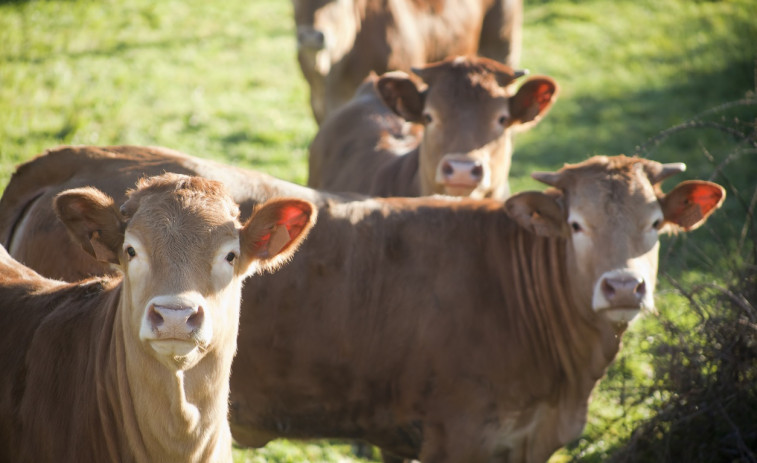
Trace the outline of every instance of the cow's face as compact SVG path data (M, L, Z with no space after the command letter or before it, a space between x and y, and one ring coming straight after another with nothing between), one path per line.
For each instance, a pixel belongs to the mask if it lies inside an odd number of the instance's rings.
M648 160L620 156L616 157L595 157L583 163L566 167L555 173L534 173L534 178L557 188L545 193L528 192L517 195L507 201L508 212L520 223L538 234L567 237L566 265L572 291L579 303L603 314L614 322L628 322L644 309L652 309L658 262L659 234L674 230L688 231L699 226L724 201L725 191L719 185L709 182L683 182L666 195L661 192L660 182L670 175L684 170L684 164L662 164Z
M219 183L198 178L169 174L141 181L118 212L111 199L94 189L73 190L60 194L56 200L56 210L74 237L96 258L117 265L123 273L121 312L126 335L150 355L172 369L189 369L208 352L233 351L237 332L242 279L256 270L273 266L292 253L296 245L312 224L314 209L309 203L297 200L279 200L263 205L243 227L238 222L238 208L223 190Z
M441 194L459 196L504 198L509 193L508 180L512 151L512 131L517 128L523 129L535 124L547 111L556 97L557 87L553 80L548 78L534 78L527 81L514 96L508 88L516 78L523 74L497 62L483 58L468 58L458 57L412 70L422 79L423 84L402 73L388 73L379 79L377 87L384 101L399 115L410 121L422 123L425 127L420 149L419 176L422 195Z
M326 92L326 79L333 65L343 59L351 49L359 30L360 18L352 0L293 0L294 14L297 38L297 55L301 70L311 89L311 104L316 120L320 123L325 119L327 109Z

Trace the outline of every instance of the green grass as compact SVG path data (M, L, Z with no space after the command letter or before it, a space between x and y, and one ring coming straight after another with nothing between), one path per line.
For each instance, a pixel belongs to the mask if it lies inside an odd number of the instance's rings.
M258 169L298 183L306 182L308 145L317 130L309 109L307 87L297 66L291 6L288 0L207 2L198 0L130 1L0 1L0 190L6 184L16 164L58 144L128 144L161 145L198 155ZM755 94L755 63L757 52L757 3L752 0L695 1L691 0L526 0L522 66L537 74L552 75L561 86L560 97L548 116L533 130L518 135L512 173L512 189L542 188L528 176L531 171L550 169L597 154L638 153L664 162L685 161L690 169L680 178L708 178L719 163L732 156L716 179L732 186L725 208L711 226L687 236L666 240L662 255L672 248L674 256L662 259L663 270L678 279L712 279L739 258L718 252L720 241L731 250L743 224L743 212L757 182L756 150L715 127L677 131L653 143L647 143L662 131L699 116L710 108ZM624 340L624 350L595 394L585 437L555 457L553 461L600 461L630 434L635 420L645 417L662 398L650 397L646 404L625 403L623 388L640 387L652 380L645 346L659 329L658 318L651 316L631 328ZM354 461L346 444L276 442L260 450L234 450L238 462ZM752 131L757 112L753 103L702 116L701 121ZM680 300L662 279L659 317L686 317Z

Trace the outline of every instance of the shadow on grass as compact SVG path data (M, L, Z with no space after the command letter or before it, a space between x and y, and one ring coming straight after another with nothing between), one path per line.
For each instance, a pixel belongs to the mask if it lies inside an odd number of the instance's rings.
M641 151L641 146L660 132L705 110L723 103L744 98L749 89L754 91L754 62L734 61L728 67L708 73L691 74L661 89L637 91L613 98L583 95L566 102L558 101L551 113L536 127L529 143L520 145L517 137L511 176L527 176L533 169L558 168L567 162L578 162L592 155L636 154L667 162L679 161L697 163L697 151L703 140L711 140L713 136L703 131L683 137L677 137L660 147L650 146L648 150ZM748 118L749 114L754 115L754 108L746 107L734 111L733 117ZM552 137L548 135L559 126L570 126L572 130L558 130L568 136ZM757 168L757 160L750 167Z

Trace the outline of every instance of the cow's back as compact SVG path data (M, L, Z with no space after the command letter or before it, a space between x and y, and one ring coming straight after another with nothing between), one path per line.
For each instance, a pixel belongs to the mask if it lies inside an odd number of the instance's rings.
M375 88L376 76L370 76L360 87L351 101L334 112L321 126L309 148L309 168L308 187L339 192L349 192L377 196L418 196L420 192L417 176L418 160L418 148L422 135L422 126L407 122L389 109L382 101Z
M275 196L292 196L316 202L322 200L310 190L254 171L222 165L213 161L192 157L174 150L158 147L126 146L63 146L48 151L21 165L12 176L0 199L0 242L14 258L32 268L45 277L72 281L113 272L110 266L97 261L73 243L52 209L52 202L56 195L67 189L92 186L111 196L117 204L122 204L128 190L134 188L138 179L168 172L189 175L196 175L223 182L232 198L239 204L242 221L246 219L257 204Z
M308 438L316 436L361 438L408 457L417 456L421 445L422 430L447 417L460 404L444 404L455 396L471 407L471 420L500 411L486 408L504 397L549 397L551 385L546 383L528 384L504 377L508 371L522 371L527 379L527 370L548 367L527 365L522 339L505 335L509 321L506 286L492 284L491 279L506 278L512 266L495 262L504 255L490 226L501 232L514 229L496 200L454 214L448 207L429 208L428 214L378 206L339 205L338 219L329 216L332 211L321 209L319 223L296 258L276 275L247 281L243 298L256 298L256 310L242 315L239 346L231 386L231 424L235 439L246 445L258 446L275 437ZM427 245L434 233L456 238L457 246ZM470 262L472 256L496 256L460 272L458 264ZM486 223L473 219L488 209ZM459 417L461 426L473 424Z
M395 0L386 2L378 0L356 1L344 4L345 11L321 16L329 18L322 25L310 17L311 25L325 34L325 48L318 52L327 55L317 59L303 56L315 52L307 47L299 47L300 66L311 87L311 103L316 120L320 125L337 109L348 102L365 77L372 71L380 74L392 70L408 71L414 67L455 55L471 55L478 54L516 67L520 56L522 0L454 0L442 2L434 0ZM314 7L309 1L295 2L295 17L299 8ZM330 62L325 71L319 63L325 59ZM333 7L333 2L327 2L324 9Z
M102 354L107 356L110 330L103 328L105 322L115 312L102 304L114 280L93 280L67 285L28 274L21 278L0 277L0 355L0 367L3 373L0 383L0 462L53 461L69 462L80 461L104 461L109 459L107 447L109 437L100 420L109 414L98 409L98 386L95 381L98 362L93 345L103 348Z

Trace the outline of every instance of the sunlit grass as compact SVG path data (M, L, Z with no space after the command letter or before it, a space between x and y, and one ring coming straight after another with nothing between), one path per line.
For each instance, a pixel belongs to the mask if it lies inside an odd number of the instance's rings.
M124 144L159 145L260 170L303 184L307 178L307 146L317 130L308 106L308 91L296 63L291 3L286 0L207 2L197 0L129 1L0 1L0 189L5 185L15 165L54 145L65 144ZM593 154L632 154L651 137L708 109L754 92L757 51L757 4L751 0L708 1L654 0L527 0L522 65L533 73L553 76L561 86L561 95L548 116L535 129L517 136L511 183L513 191L542 187L528 177L531 171L557 168L564 162L577 162ZM586 433L580 442L554 459L566 462L579 452L586 461L597 461L631 433L635 419L644 417L661 398L650 397L648 403L630 404L622 400L623 387L641 387L652 380L646 347L649 336L659 336L658 317L675 317L688 322L686 306L663 279L659 301L660 315L648 315L626 333L624 350L594 395ZM720 235L701 230L691 237L665 238L664 255L670 243L690 243L673 249L678 258L663 260L663 269L687 283L713 278L720 266L732 265L733 258L718 253L712 243L737 235L744 218L728 203L715 222ZM641 152L659 161L687 161L686 178L707 178L714 169L704 152L719 160L729 136L707 130L678 134ZM236 462L354 461L348 444L275 442L258 451L235 449ZM745 149L742 159L725 169L726 176L741 185L757 177L757 159ZM754 106L732 115L754 122ZM606 422L617 422L612 435L605 434Z

